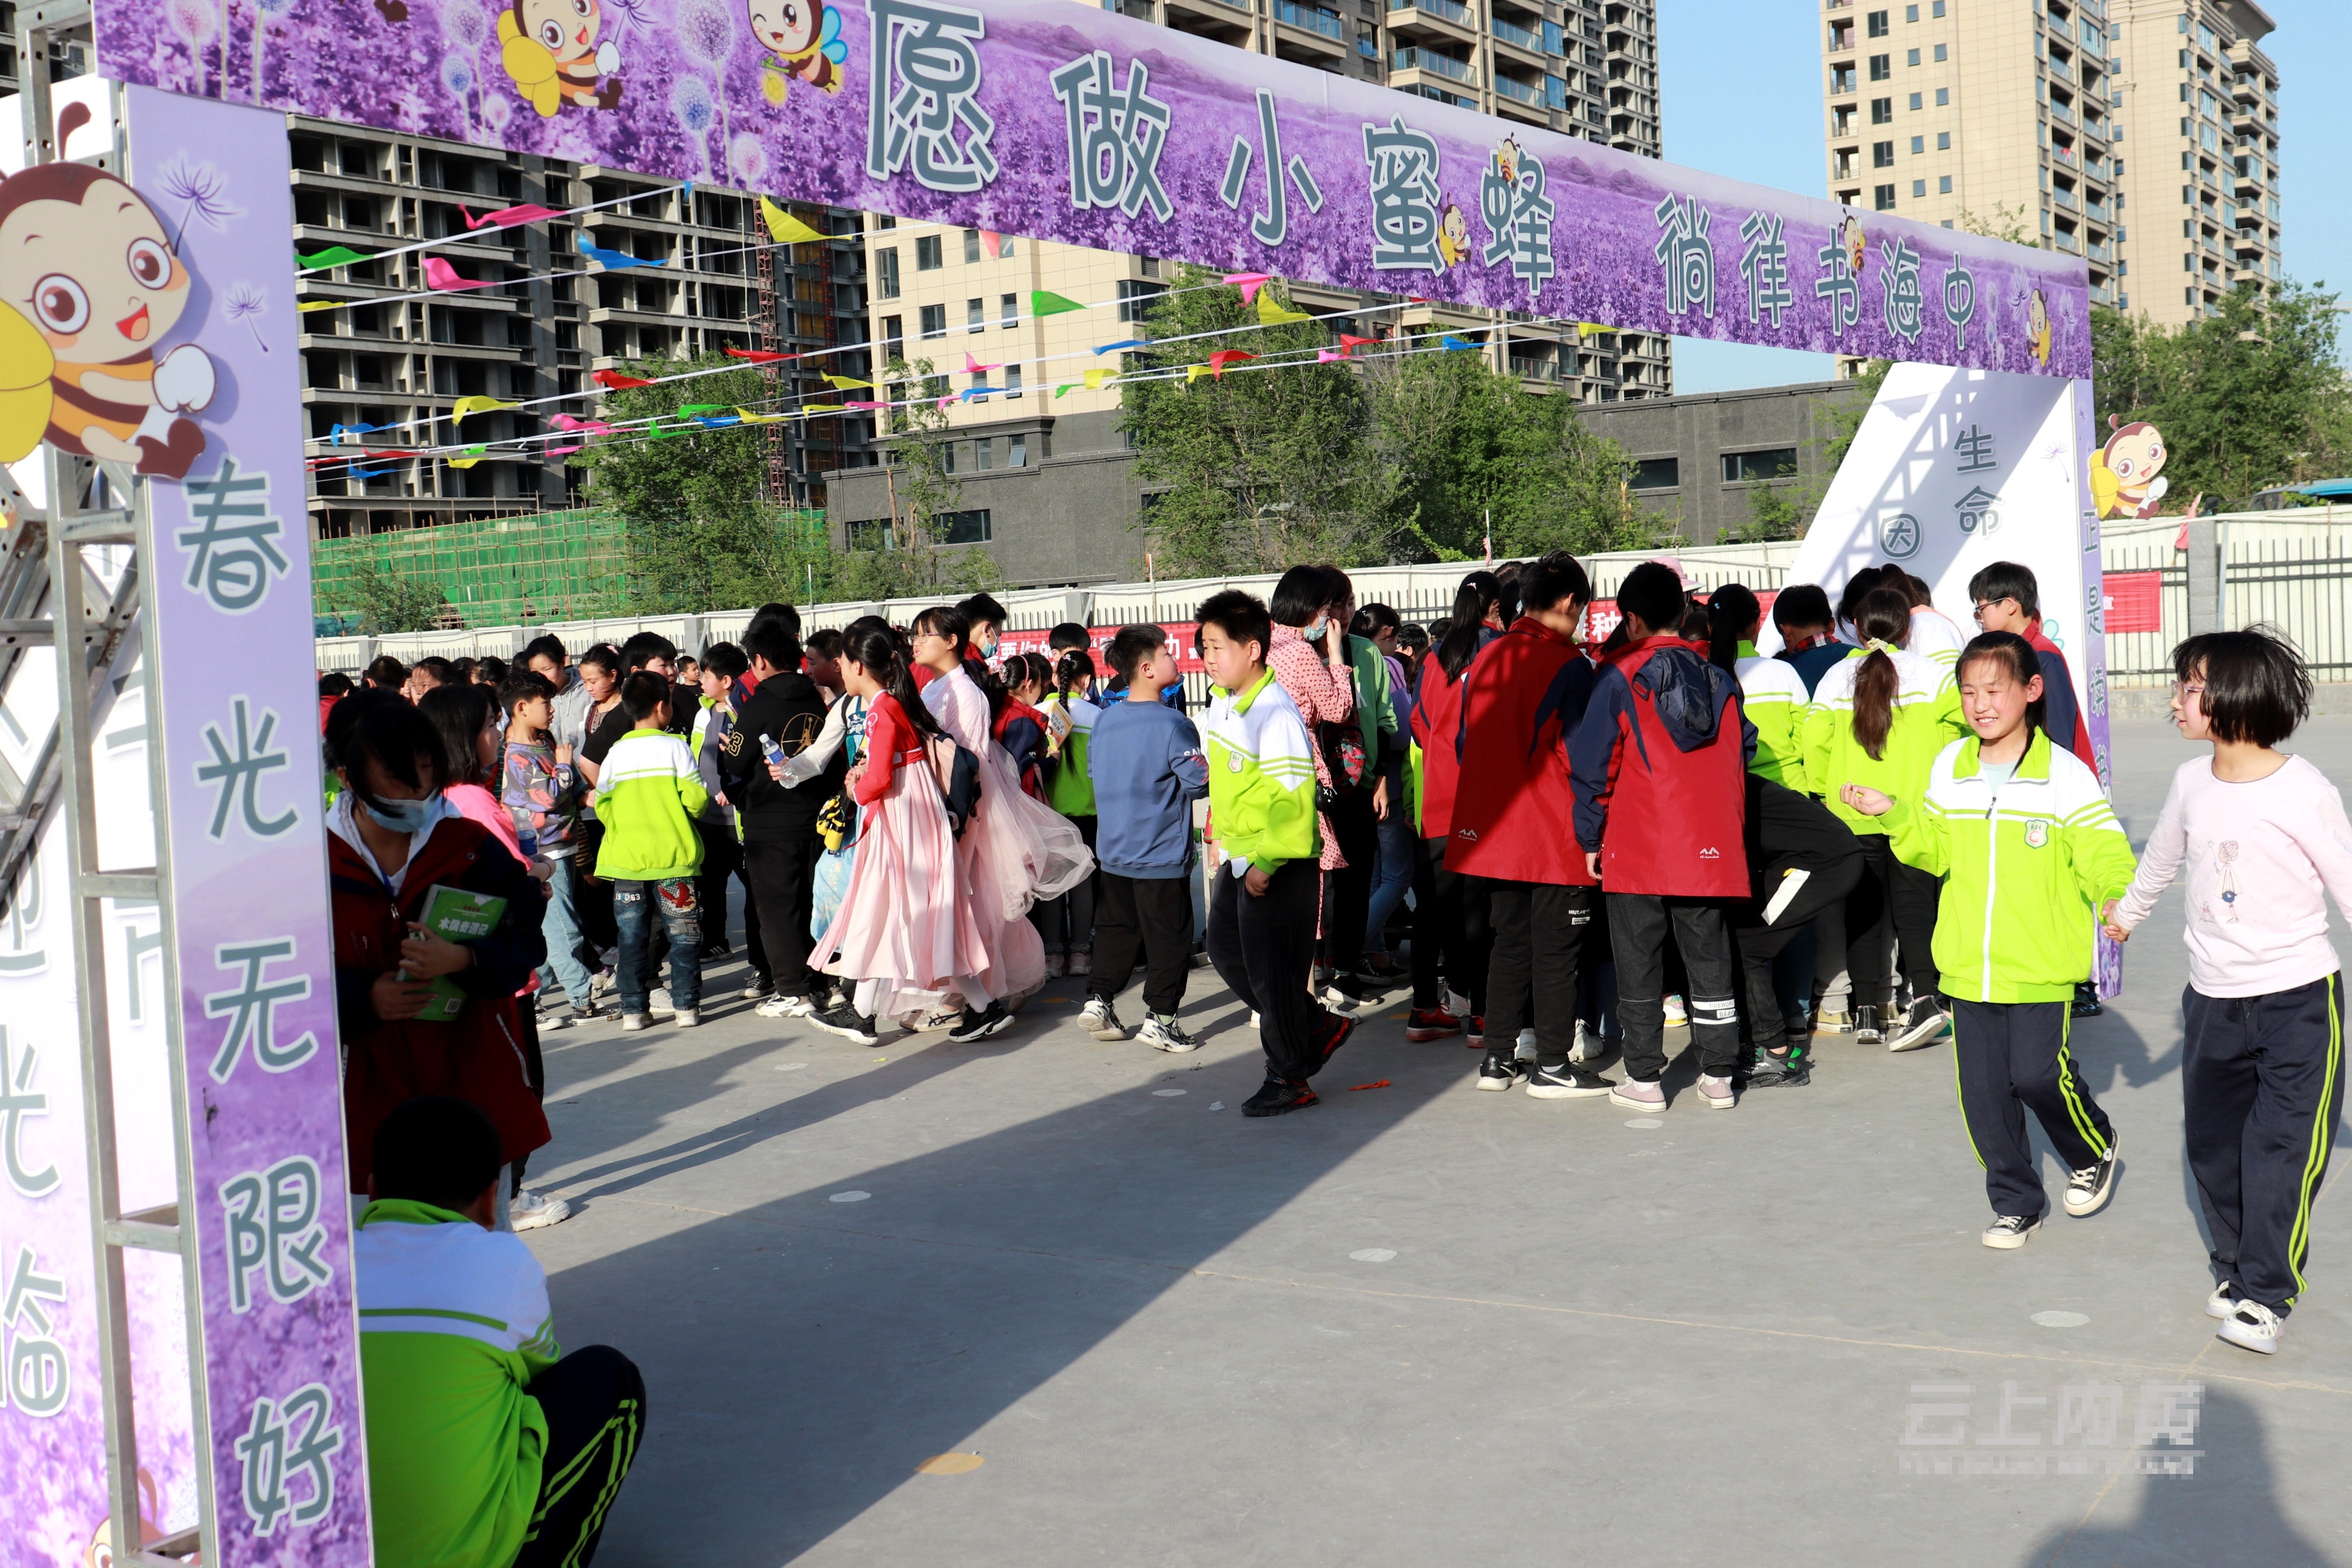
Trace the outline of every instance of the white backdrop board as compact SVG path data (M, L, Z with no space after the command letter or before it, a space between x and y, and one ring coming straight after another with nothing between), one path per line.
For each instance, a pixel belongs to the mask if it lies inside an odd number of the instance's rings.
M1973 636L1969 577L1991 561L2009 560L2030 566L2038 579L2045 634L2065 653L2105 784L2111 782L2099 538L2086 465L2095 447L2090 382L1899 363L1889 372L1812 522L1787 581L1819 584L1834 602L1850 576L1863 567L1892 563L1931 584L1937 607Z

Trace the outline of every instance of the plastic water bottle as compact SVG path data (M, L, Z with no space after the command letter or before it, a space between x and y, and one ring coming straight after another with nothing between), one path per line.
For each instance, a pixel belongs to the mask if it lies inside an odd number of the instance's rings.
M781 768L786 761L786 757L779 743L771 735L763 733L758 737L764 759L771 767Z

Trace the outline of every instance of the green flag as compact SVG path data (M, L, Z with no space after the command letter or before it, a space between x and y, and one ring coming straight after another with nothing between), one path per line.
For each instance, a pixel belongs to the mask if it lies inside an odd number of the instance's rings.
M1036 318L1070 311L1085 310L1086 306L1050 290L1038 289L1031 291L1031 314Z

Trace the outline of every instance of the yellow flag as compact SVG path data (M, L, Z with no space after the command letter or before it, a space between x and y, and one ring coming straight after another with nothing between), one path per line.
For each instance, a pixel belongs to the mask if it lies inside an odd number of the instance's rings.
M502 401L482 395L468 395L458 398L453 406L450 416L453 421L461 421L471 415L499 410L512 409L520 405L517 403Z
M1115 368L1107 367L1087 370L1083 373L1085 383L1089 390L1098 390L1116 377L1118 373Z
M1314 320L1310 313L1284 309L1278 304L1271 291L1262 290L1257 297L1256 309L1260 324L1267 326Z
M827 373L824 377L830 384L841 390L856 389L870 389L875 385L872 382Z
M734 410L743 423L754 425L781 422L793 416L788 414L756 414L739 406Z
M476 465L488 451L488 447L484 445L467 447L465 456L449 459L449 466L454 468L467 469Z
M1186 366L1186 377L1188 384L1207 375L1211 374L1210 367L1202 363Z
M786 212L769 197L762 195L760 199L761 212L773 240L778 244L818 242L830 238Z
M803 406L799 412L804 416L824 414L842 413L845 411L841 405L834 405L812 404Z

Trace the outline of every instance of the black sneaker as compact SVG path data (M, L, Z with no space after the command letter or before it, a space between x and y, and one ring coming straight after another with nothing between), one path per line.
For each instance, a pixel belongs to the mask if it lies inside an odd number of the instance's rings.
M2072 1171L2068 1186L2063 1197L2063 1208L2070 1217L2087 1217L2105 1207L2111 1196L2117 1166L2116 1142L2111 1134L2106 1152L2091 1166Z
M1615 1082L1572 1061L1564 1061L1551 1066L1538 1066L1528 1081L1527 1093L1532 1099L1566 1099L1606 1096L1615 1086ZM1487 1088L1483 1068L1479 1088Z
M1885 1042L1889 1052L1903 1052L1922 1048L1932 1044L1950 1027L1950 1018L1938 998L1931 994L1916 999Z
M948 1039L957 1043L971 1043L987 1038L1007 1028L1013 1020L1002 1001L991 1001L985 1009L977 1011L966 1006L958 1024L949 1031Z
M2070 1016L2074 1018L2099 1016L2104 1014L2104 1005L2098 995L2095 983L2086 981L2076 983L2074 993L2070 1004Z
M820 1030L869 1047L876 1047L881 1044L874 1017L858 1014L854 1007L844 1004L811 1016L806 1021Z
M1768 1051L1759 1053L1756 1062L1747 1078L1746 1085L1749 1089L1782 1087L1802 1087L1810 1080L1810 1061L1793 1050L1785 1055L1775 1055Z
M1243 1115L1249 1117L1269 1117L1309 1107L1318 1102L1319 1098L1306 1080L1269 1077L1258 1091L1243 1104Z
M1881 1010L1877 1006L1863 1005L1853 1009L1853 1032L1857 1045L1876 1045L1884 1043L1885 1036L1880 1024Z
M1514 1046L1488 1051L1482 1061L1475 1086L1481 1090L1506 1092L1516 1087L1527 1076L1528 1065L1517 1060Z
M1350 1005L1360 1005L1368 1001L1385 995L1390 987L1383 984L1369 984L1353 974L1340 973L1332 976L1322 987L1325 993L1336 992Z
M1981 1240L1986 1247L2000 1249L2012 1249L2022 1247L2043 1224L2043 1216L2037 1215L2032 1216L2012 1215L1999 1216L1982 1234Z
M1358 1023L1356 1018L1343 1015L1333 1015L1318 1045L1320 1058L1327 1062L1349 1037Z

